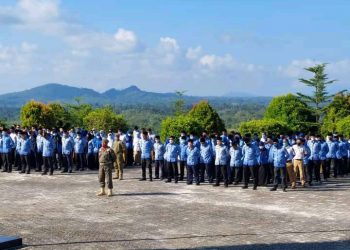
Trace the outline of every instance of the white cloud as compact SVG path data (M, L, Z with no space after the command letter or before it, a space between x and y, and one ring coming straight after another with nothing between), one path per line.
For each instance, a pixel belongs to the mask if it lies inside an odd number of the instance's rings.
M169 37L161 37L160 40L160 48L165 51L168 52L178 52L180 48L176 40L176 39Z
M201 46L199 46L195 48L188 48L186 54L186 58L190 60L194 60L198 58L201 54L202 53L202 49Z

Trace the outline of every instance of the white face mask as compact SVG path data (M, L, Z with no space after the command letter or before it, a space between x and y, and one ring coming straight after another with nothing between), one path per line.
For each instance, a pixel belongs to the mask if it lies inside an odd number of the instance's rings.
M263 146L259 146L260 149L263 149L265 147Z

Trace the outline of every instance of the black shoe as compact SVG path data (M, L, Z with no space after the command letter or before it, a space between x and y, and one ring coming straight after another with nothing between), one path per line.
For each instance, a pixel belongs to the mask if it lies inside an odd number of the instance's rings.
M62 170L61 173L67 173L69 171L65 170Z
M160 179L157 175L154 179Z
M225 184L224 187L227 188L228 188L228 184Z
M168 179L168 180L165 181L165 183L171 183L172 181Z
M49 175L52 176L53 174L53 172L50 172Z
M235 186L239 184L238 182L234 182L233 185L235 185Z
M274 187L269 190L271 191L276 191L277 189L278 188Z
M41 170L37 169L35 169L35 172L41 172Z
M178 182L178 180L175 180L175 184L179 183Z
M13 171L11 170L6 171L9 173L10 173Z
M152 178L150 178L149 181L152 182L153 182Z
M216 183L212 186L217 187L221 185L218 183Z
M283 192L287 192L286 188L283 188Z
M3 170L0 172L7 172L7 170Z
M30 174L30 171L27 171L26 174Z
M44 172L40 175L47 175L47 172Z
M69 170L68 173L72 173L72 170Z
M140 178L139 181L146 181L146 178Z
M257 186L255 186L254 185L253 190L257 190Z
M194 183L190 182L187 182L187 185L192 185Z
M248 189L248 186L243 186L242 189Z
M198 182L195 184L198 186L201 184Z
M18 173L22 174L26 172L25 171L21 171Z

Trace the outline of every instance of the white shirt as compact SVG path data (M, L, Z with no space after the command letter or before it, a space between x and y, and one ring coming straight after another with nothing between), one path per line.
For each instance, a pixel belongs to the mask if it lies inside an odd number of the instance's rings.
M292 159L297 160L303 160L305 156L307 153L304 146L293 145L292 150L293 148L294 154L294 158Z

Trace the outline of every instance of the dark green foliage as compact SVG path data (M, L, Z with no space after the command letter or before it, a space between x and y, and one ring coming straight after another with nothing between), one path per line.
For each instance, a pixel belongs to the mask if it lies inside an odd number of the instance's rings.
M313 88L313 95L306 95L302 93L297 93L301 101L305 102L305 103L309 104L309 108L315 116L315 122L319 123L324 114L324 107L331 99L335 95L330 95L326 89L328 85L332 84L337 80L328 80L328 77L325 71L326 64L320 64L312 67L304 69L314 74L314 78L306 79L301 78L299 81L309 87Z
M314 117L312 113L308 107L306 103L302 102L299 98L291 94L286 94L288 95L274 97L266 109L264 117L266 119L274 119L286 123L292 131L308 132L312 128L316 126Z
M199 134L202 132L202 128L198 120L195 118L188 115L181 115L173 117L168 117L163 120L161 124L161 140L164 141L170 136L175 136L177 139L180 135L181 131L185 131L188 133L193 132L197 134Z
M193 108L189 111L188 115L198 120L200 124L201 128L209 133L220 132L224 129L225 129L225 125L224 123L216 111L209 105L208 101L203 100L193 106Z
M326 114L323 120L323 123L321 129L322 134L326 134L330 132L335 132L337 129L337 125L338 121L339 121L350 115L350 94L348 93L340 93L335 96L333 100L326 108Z
M343 135L344 136L348 138L350 137L350 116L348 116L344 118L338 121L337 121L336 125L336 129L338 133Z
M88 113L87 116L83 118L84 125L83 127L90 130L94 128L94 129L107 131L110 129L114 130L112 131L116 131L119 129L125 130L127 129L127 125L123 115L117 115L110 106L105 106L107 107L99 108L95 109Z
M246 122L241 123L240 127L239 128L239 132L243 135L248 133L253 134L255 133L260 134L264 132L269 134L272 135L286 134L290 132L292 132L291 131L287 123L278 120L272 119L265 119L261 120L253 120Z
M49 128L53 127L55 124L55 117L52 109L47 105L43 103L32 100L23 106L20 112L20 118L22 122L22 126L29 127L36 126L40 126L44 127Z

